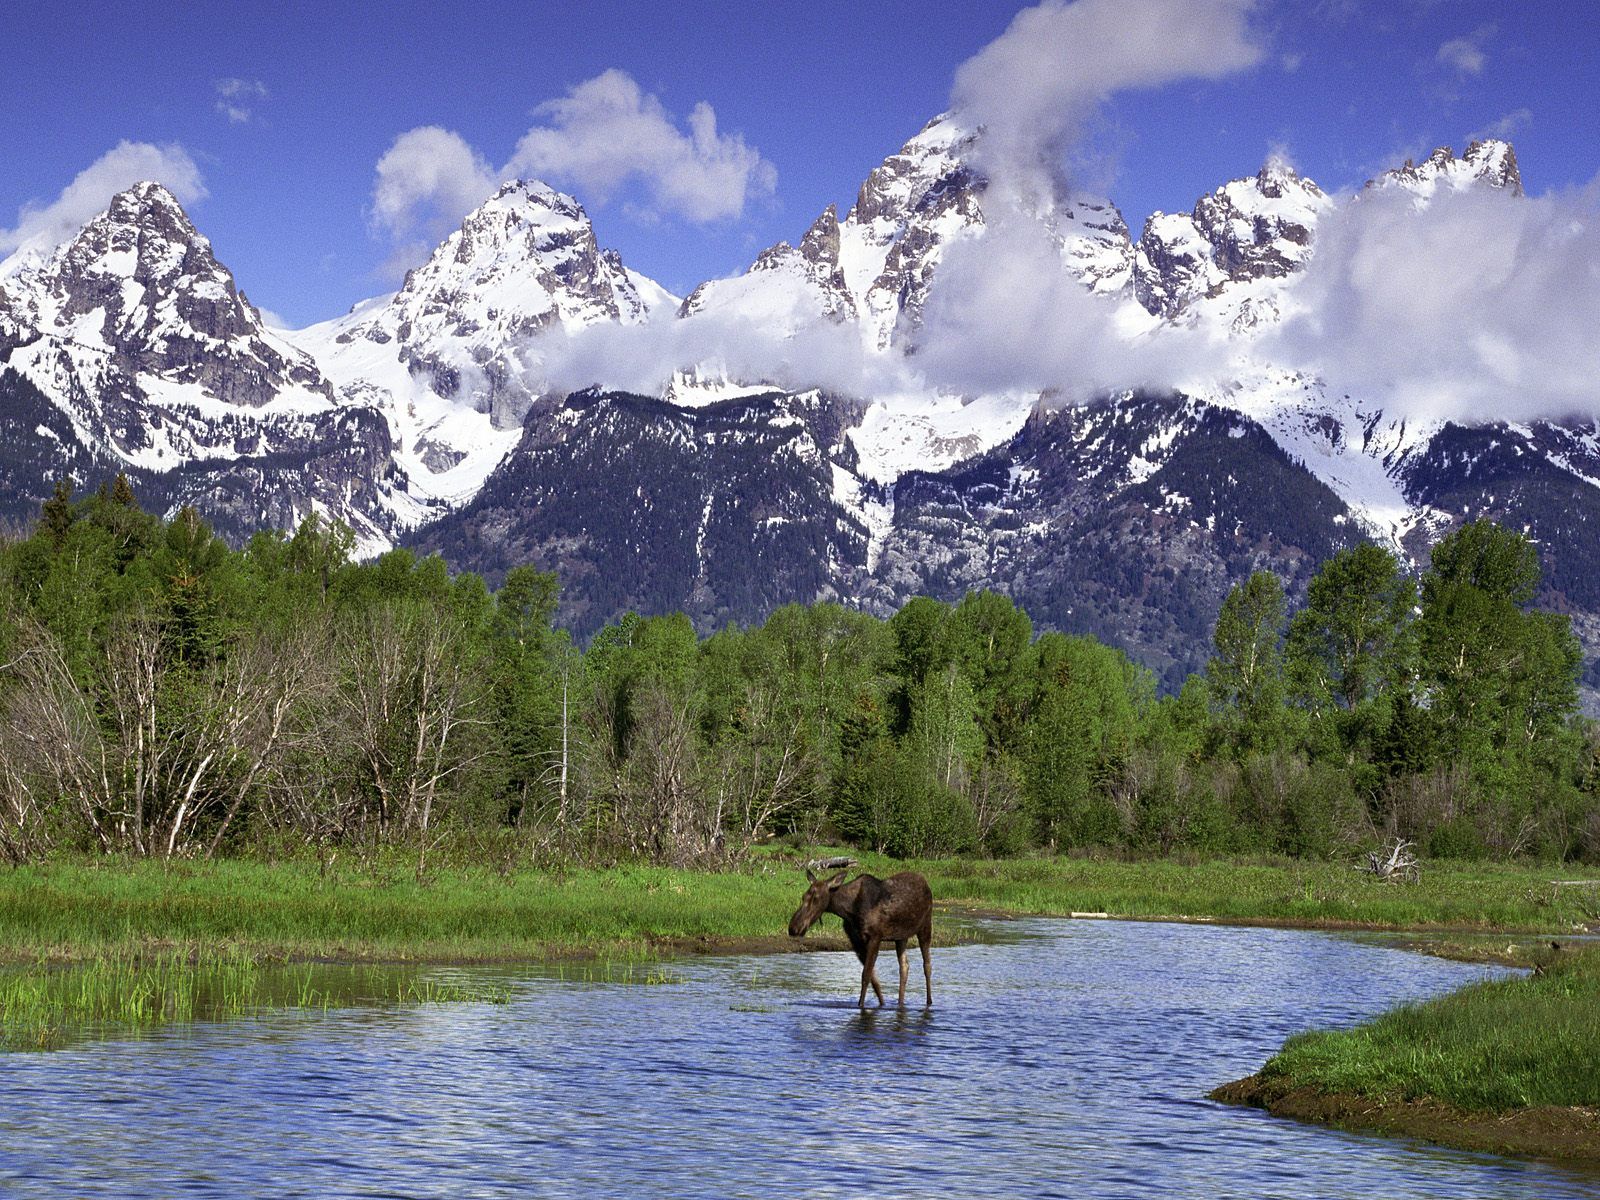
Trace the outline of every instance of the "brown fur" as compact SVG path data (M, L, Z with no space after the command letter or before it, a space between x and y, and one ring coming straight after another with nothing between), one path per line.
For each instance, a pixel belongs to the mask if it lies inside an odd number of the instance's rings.
M906 946L911 937L917 938L923 962L927 1006L932 1007L931 960L931 891L924 877L914 872L901 872L884 881L866 873L847 884L843 870L829 879L813 879L789 925L790 936L799 938L827 912L840 917L851 945L862 965L862 978L858 1006L865 1008L866 987L872 986L880 1007L884 1004L883 992L875 971L875 962L882 941L894 943L900 970L899 1004L904 1006L907 975Z

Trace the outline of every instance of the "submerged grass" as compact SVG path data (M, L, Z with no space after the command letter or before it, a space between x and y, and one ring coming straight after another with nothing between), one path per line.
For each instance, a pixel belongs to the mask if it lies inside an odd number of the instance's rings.
M1558 951L1538 975L1475 985L1434 1000L1398 1009L1354 1030L1296 1035L1263 1069L1260 1078L1284 1086L1397 1101L1436 1100L1466 1111L1498 1113L1535 1106L1600 1108L1600 952Z
M264 964L239 951L212 955L165 951L151 956L112 954L69 966L0 969L0 1047L12 1049L52 1049L87 1037L125 1034L172 1023L232 1019L272 1010L469 1001L505 1002L504 989L469 987L450 981L422 977L413 969L369 966L353 967L324 964Z

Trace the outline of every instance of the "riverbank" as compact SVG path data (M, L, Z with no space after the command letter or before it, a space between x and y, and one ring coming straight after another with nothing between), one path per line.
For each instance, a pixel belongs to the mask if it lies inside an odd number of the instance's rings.
M1352 1030L1306 1033L1291 1039L1258 1074L1215 1090L1213 1099L1263 1108L1276 1115L1352 1129L1412 1137L1470 1150L1600 1162L1600 963L1600 950L1548 949L1530 976L1480 984L1422 1004L1405 1007Z
M437 869L418 879L414 861L398 857L334 866L317 861L168 863L107 859L62 860L0 872L0 963L79 961L109 954L193 950L247 954L264 960L471 963L581 956L639 958L684 951L756 952L798 948L783 932L804 887L801 853L768 851L735 871L711 873L639 866L503 871L468 864ZM1547 868L1497 864L1430 864L1420 884L1387 885L1344 864L1255 859L1122 861L1073 858L899 862L865 855L860 868L882 875L909 868L927 874L940 907L1019 915L1102 913L1114 917L1282 924L1314 928L1564 935L1600 919L1591 899L1574 889L1553 889Z

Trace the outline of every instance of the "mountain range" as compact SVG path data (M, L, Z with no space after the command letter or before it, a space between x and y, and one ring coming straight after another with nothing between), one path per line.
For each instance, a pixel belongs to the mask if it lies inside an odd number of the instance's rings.
M1279 159L1198 199L1190 213L1153 214L1135 239L1114 204L1067 187L1005 195L984 154L983 130L940 116L870 173L845 216L828 207L796 241L765 249L746 272L673 295L602 248L580 202L533 180L510 180L466 218L396 290L308 330L270 329L172 194L155 182L132 186L61 246L25 245L0 264L0 519L23 523L62 474L85 484L124 470L147 505L167 512L192 503L231 539L319 512L349 523L364 554L407 545L495 579L525 561L561 574L565 620L582 636L626 611L687 610L701 628L758 619L783 602L834 599L886 612L916 593L951 598L978 586L1006 591L1049 627L1094 633L1131 651L1171 686L1204 662L1212 620L1227 589L1254 569L1274 569L1296 596L1326 556L1363 538L1389 545L1419 566L1441 533L1480 514L1510 521L1538 541L1546 566L1544 602L1571 614L1589 657L1586 684L1600 687L1600 434L1592 419L1472 423L1387 409L1382 396L1274 359L1272 332L1316 300L1302 284L1328 222L1381 192L1425 215L1442 193L1523 192L1513 147L1487 139L1382 173L1353 195L1330 195ZM1133 346L1176 335L1226 367L1154 386L1136 370L1069 393L1044 382L939 383L934 366L963 356L962 329L1004 327L1012 296L1093 305L1100 343ZM996 262L1017 264L1000 288L961 291L954 282Z

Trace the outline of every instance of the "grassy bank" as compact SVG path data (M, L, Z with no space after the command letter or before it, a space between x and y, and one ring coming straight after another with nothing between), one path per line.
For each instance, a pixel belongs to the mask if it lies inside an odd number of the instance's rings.
M501 872L477 867L446 868L419 882L413 864L399 859L325 871L316 861L265 863L242 861L172 865L104 859L61 861L0 872L0 962L80 960L108 954L175 949L240 952L256 957L353 961L502 961L583 954L638 955L679 948L763 949L787 944L783 931L805 882L796 860L773 852L737 871L709 873L642 867ZM884 874L910 866L925 872L940 903L1024 914L1108 913L1115 916L1208 918L1223 921L1278 921L1316 926L1565 933L1597 917L1576 889L1552 890L1547 869L1501 865L1431 864L1420 885L1385 885L1342 864L1283 861L1131 862L1077 859L945 860L906 864L867 857L863 868Z
M1402 1008L1354 1030L1303 1034L1291 1039L1258 1075L1218 1090L1215 1098L1260 1106L1282 1115L1423 1138L1468 1149L1600 1160L1600 952L1566 950L1549 953L1545 964L1532 976L1474 986L1432 1001Z

